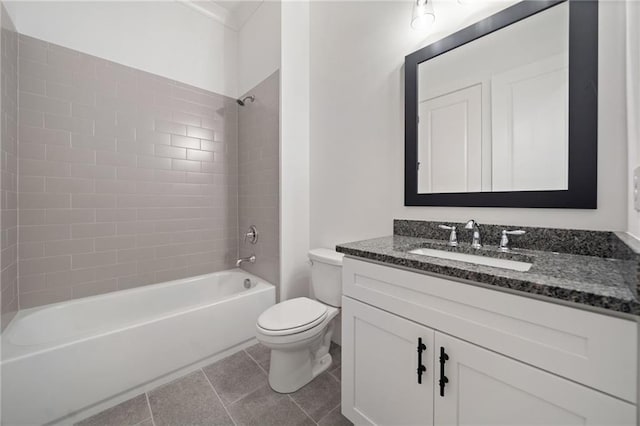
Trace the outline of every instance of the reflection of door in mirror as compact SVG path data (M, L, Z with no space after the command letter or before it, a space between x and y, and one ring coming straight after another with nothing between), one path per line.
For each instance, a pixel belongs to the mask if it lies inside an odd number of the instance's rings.
M418 182L419 193L476 192L481 190L481 85L475 85L422 101L419 105Z
M418 135L417 139L418 169L418 193L453 193L564 190L568 189L568 84L569 10L567 2L548 9L420 63L418 67Z
M549 58L506 71L493 77L491 83L493 161L492 162L492 191L534 190L568 190L568 64L566 55L556 55Z

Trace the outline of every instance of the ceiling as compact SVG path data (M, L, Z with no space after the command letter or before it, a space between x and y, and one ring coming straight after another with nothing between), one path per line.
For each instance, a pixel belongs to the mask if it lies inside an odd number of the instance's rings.
M264 0L177 0L211 18L216 20L233 29L240 30L246 22L260 6Z

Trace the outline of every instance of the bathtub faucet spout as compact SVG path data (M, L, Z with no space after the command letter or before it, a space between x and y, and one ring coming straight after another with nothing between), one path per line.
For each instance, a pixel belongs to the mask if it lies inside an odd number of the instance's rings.
M251 255L251 256L243 258L238 259L236 262L236 267L238 267L244 262L255 263L256 259L256 257L255 255Z

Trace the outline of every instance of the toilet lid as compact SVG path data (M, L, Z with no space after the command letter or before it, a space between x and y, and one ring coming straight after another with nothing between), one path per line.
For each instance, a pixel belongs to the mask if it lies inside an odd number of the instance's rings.
M328 310L326 306L319 302L305 297L301 297L285 301L272 306L262 313L258 319L258 326L263 329L269 331L298 333L309 329L320 323L326 318Z

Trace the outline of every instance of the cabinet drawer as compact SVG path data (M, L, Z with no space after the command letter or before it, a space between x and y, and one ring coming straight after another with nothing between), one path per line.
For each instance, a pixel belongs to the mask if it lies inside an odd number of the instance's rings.
M345 257L343 268L343 293L348 296L481 346L618 397L635 404L637 392L637 327L636 322L466 284L441 277L412 272Z

